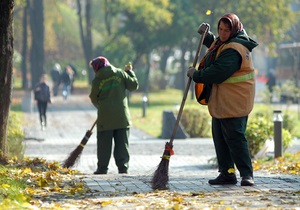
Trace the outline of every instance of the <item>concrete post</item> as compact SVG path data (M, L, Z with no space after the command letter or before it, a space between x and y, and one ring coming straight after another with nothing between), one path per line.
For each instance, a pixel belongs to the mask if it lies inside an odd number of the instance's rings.
M146 111L148 99L146 95L144 95L142 99L142 117L145 117L146 115Z

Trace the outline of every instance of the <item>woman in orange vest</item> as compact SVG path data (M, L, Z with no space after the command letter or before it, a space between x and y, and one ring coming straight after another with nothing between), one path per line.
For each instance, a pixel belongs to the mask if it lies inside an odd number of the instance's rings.
M252 164L247 139L245 138L248 116L253 107L254 101L255 90L254 69L252 61L251 52L258 44L248 36L241 23L237 15L231 13L223 15L218 23L218 37L216 38L213 33L209 31L204 40L204 45L209 48L197 70L191 66L186 75L192 78L195 83L203 83L206 87L206 94L205 98L212 120L212 132L218 163L219 170L220 174L217 178L209 180L209 184L213 185L236 184L237 180L235 173L235 165L240 173L242 186L250 186L254 185ZM203 22L200 27L200 32L209 29L209 24Z

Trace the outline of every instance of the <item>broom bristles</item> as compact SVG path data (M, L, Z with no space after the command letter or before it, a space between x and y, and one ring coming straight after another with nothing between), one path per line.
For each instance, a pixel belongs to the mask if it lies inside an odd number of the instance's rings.
M165 146L165 149L163 154L162 159L156 171L154 172L153 177L151 181L153 191L154 190L164 190L168 189L169 173L169 162L170 156L174 154L173 149L172 151L173 146L172 143L168 142L167 142Z
M73 166L78 160L79 159L84 147L89 139L92 133L91 130L88 130L78 146L77 146L75 150L74 150L70 153L68 158L64 161L63 162L62 167L69 168Z
M78 145L75 150L72 151L67 159L63 162L62 166L66 168L70 168L70 167L74 166L74 165L78 160L83 150L83 146L82 145Z
M164 190L168 189L168 186L167 186L169 179L169 160L165 159L162 159L157 169L154 173L153 177L151 181L153 191L154 190Z

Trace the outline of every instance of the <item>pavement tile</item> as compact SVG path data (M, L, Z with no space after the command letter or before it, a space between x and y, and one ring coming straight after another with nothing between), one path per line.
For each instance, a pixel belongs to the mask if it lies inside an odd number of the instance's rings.
M256 185L252 187L241 187L239 178L237 185L217 186L212 186L207 183L208 179L216 177L218 173L214 165L208 161L215 157L213 143L211 139L187 139L183 140L174 140L174 147L175 155L171 157L169 165L169 191L180 192L188 192L221 193L211 199L219 202L220 198L230 205L233 199L244 202L245 207L254 208L266 207L265 203L256 201L248 201L248 192L257 192L258 196L263 192L274 196L267 196L268 201L274 201L274 207L280 203L283 209L288 209L292 205L287 204L294 199L300 200L300 176L287 175L281 174L272 174L262 171L254 171L254 177ZM132 196L132 194L153 192L150 182L153 174L161 160L161 156L165 145L166 139L156 139L132 127L130 139L130 148L131 156L129 174L123 175L119 175L112 156L107 175L94 175L93 172L96 168L96 134L94 133L89 140L80 157L77 164L74 168L83 172L83 179L93 193L94 198L104 198L113 195L120 197ZM89 102L87 96L83 95L71 95L68 101L64 101L59 98L55 98L52 105L49 106L48 119L48 126L44 132L40 129L38 121L38 114L34 108L32 112L25 113L26 124L24 128L25 134L25 156L32 157L40 157L50 161L55 161L62 162L68 155L79 144L85 133L93 123L96 117L96 111ZM279 197L280 193L291 193L290 201L281 202ZM300 151L300 145L298 141L292 151L297 151L295 147ZM128 205L129 209L133 206Z

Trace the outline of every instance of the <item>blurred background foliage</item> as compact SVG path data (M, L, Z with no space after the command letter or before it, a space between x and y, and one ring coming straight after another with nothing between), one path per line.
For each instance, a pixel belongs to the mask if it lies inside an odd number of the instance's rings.
M273 66L272 62L278 55L278 46L282 43L299 41L299 0L274 0L266 1L254 0L250 2L242 0L211 1L197 0L184 1L176 0L146 0L142 1L132 0L80 0L76 1L66 0L46 0L44 4L44 51L45 55L43 71L49 73L54 63L60 63L62 67L72 62L79 72L80 79L89 80L88 75L93 73L87 66L88 61L94 57L100 55L106 56L114 66L124 67L130 60L138 73L141 86L140 90L147 92L156 86L163 88L173 87L181 89L185 88L186 78L184 73L189 65L191 65L198 41L200 37L197 31L199 25L203 22L208 22L211 26L211 32L217 33L217 22L222 15L229 12L234 12L239 16L248 34L261 45L253 52L255 65L260 74L267 73ZM24 13L28 0L16 0L14 23L15 37L14 41L15 55L14 66L18 75L22 74L21 60L25 59L27 68L31 68L29 51L32 41L29 24L24 28L24 18L29 18ZM84 37L86 37L86 28L91 30L91 41L92 53L91 58L85 58L79 21L82 20ZM25 57L21 57L24 46L24 38L23 33L26 27L28 32L28 51ZM159 74L162 78L160 84L156 84L156 79L151 80L150 73ZM86 16L85 5L91 5L90 16ZM32 72L25 75L27 79L35 78ZM78 3L82 6L79 14ZM286 56L290 52L284 52ZM202 49L203 54L206 48Z

